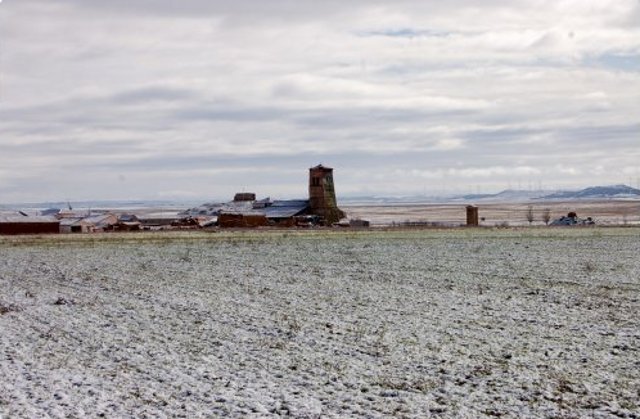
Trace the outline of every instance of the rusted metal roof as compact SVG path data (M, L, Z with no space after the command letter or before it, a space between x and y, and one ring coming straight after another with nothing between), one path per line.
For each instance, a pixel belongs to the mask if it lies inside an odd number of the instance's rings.
M30 223L60 223L55 217L47 216L17 216L0 216L0 223L11 223L15 224Z
M273 201L272 205L265 208L263 210L267 218L287 218L299 215L307 210L309 204L307 200L280 200L278 201Z
M202 206L185 211L183 215L199 216L197 215L217 216L221 214L234 214L263 215L269 218L287 218L299 215L307 210L310 201L304 199L292 200L278 200L272 201L268 198L258 201L234 201L226 203L214 204L206 204Z

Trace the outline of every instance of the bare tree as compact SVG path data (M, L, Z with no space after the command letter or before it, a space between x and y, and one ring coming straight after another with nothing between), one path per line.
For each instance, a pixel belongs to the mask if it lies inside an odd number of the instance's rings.
M530 225L531 225L534 220L534 215L533 206L529 205L531 206L528 206L526 214L526 218Z
M549 208L545 208L542 213L542 220L544 221L545 225L548 225L551 219L551 211Z

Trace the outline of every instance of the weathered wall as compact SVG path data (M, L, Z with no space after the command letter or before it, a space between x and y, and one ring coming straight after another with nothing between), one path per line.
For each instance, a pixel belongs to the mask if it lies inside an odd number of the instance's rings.
M51 222L46 222L40 223L36 222L20 223L10 222L12 223L0 223L0 235L10 235L33 234L58 234L60 231L59 223Z
M250 228L254 227L267 226L268 222L267 218L263 215L255 214L223 214L218 215L218 226L225 228Z

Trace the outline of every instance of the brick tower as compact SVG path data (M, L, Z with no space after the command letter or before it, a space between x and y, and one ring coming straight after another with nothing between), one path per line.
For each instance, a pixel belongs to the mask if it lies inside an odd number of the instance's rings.
M309 205L312 213L323 218L328 225L336 222L345 217L345 213L337 207L337 203L333 180L333 169L319 165L309 169Z

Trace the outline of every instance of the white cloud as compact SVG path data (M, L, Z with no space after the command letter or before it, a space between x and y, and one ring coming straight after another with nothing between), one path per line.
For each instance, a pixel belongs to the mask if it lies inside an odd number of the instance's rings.
M392 2L355 0L351 2L271 1L150 1L31 0L3 2L0 18L0 200L38 200L46 194L78 192L77 199L111 196L144 197L172 194L192 197L208 185L223 184L230 189L260 181L260 173L272 172L269 182L281 194L305 193L294 172L304 177L307 167L321 161L343 172L341 191L360 191L358 173L386 173L366 187L390 190L414 188L410 179L421 179L456 189L457 183L482 182L487 188L503 186L509 176L550 184L561 178L568 183L622 183L640 160L637 144L640 68L621 58L640 55L640 6L636 0L598 1L547 1L427 2L407 0ZM181 181L154 182L162 171ZM183 176L197 178L200 182L183 182ZM50 185L38 188L35 178Z

